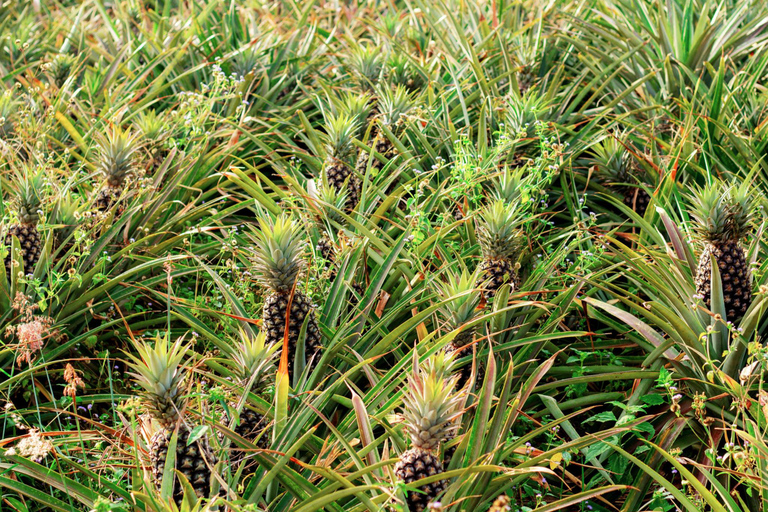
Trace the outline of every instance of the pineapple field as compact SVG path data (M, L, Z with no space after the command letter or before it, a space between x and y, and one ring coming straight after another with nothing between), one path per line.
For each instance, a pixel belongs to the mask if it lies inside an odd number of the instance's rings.
M757 0L0 0L0 511L281 512L768 512L768 289L766 218L768 179L768 2Z

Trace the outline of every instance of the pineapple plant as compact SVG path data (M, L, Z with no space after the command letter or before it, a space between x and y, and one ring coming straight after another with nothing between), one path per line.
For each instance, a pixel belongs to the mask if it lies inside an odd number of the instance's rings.
M446 357L437 355L427 360L423 366L419 366L415 360L413 369L403 393L403 418L405 429L411 440L412 447L400 455L395 467L395 474L398 480L406 484L411 484L419 480L442 473L444 466L437 453L441 443L454 435L458 425L456 421L462 414L461 406L465 398L462 393L455 391L457 376L449 376L450 366ZM441 493L448 487L447 479L418 486L418 491L410 490L406 492L406 500L408 508L411 512L422 512Z
M245 394L249 391L257 395L263 393L275 371L275 356L279 347L278 343L267 344L264 332L254 336L241 329L240 334L240 340L231 356L235 377L239 388L238 393ZM270 436L267 431L269 424L268 418L248 407L244 407L240 413L237 422L233 417L230 422L230 427L239 436L254 443L261 448L267 448ZM242 449L233 449L230 461L235 466L239 466L246 454ZM237 408L237 404L232 404L232 408Z
M338 115L328 114L325 125L326 132L324 140L327 155L323 165L323 181L338 191L345 191L347 198L344 210L350 213L359 202L362 188L362 183L359 177L355 175L348 161L352 154L354 148L352 141L359 129L355 119L344 114Z
M442 321L448 331L459 331L447 347L448 351L452 353L455 358L462 358L472 354L472 347L477 327L465 325L477 318L477 309L480 303L480 295L476 287L477 278L464 269L460 274L449 269L446 273L446 279L442 281L435 281L435 288L442 305L438 311ZM460 367L459 372L458 386L463 387L471 375L471 364Z
M520 227L521 219L517 204L506 203L502 200L496 200L482 210L476 224L476 232L482 255L482 260L479 266L479 276L476 286L482 290L487 298L492 298L503 284L509 284L513 292L519 287L518 260L523 244L523 233Z
M313 306L309 298L300 288L298 281L304 269L303 255L305 248L302 231L297 223L286 215L282 215L272 222L259 218L260 229L256 236L254 251L254 268L257 279L270 291L264 302L262 319L267 345L277 343L283 346L287 326L288 372L292 375L294 358L302 327L306 321L305 357L308 359L320 349L321 343L320 333Z
M13 205L16 214L17 222L7 227L4 236L4 243L9 249L12 243L12 237L16 237L19 242L24 275L32 274L40 257L42 248L42 240L37 227L43 202L44 173L35 173L27 167L23 175L19 177L19 185ZM10 274L11 269L10 252L5 260L6 273Z
M379 95L379 105L381 112L377 120L378 124L374 128L370 149L390 160L395 156L395 147L381 129L382 126L387 127L397 137L404 124L402 118L411 109L412 103L407 90L402 86L397 86L394 91L387 89L381 89ZM356 165L356 171L359 176L365 176L368 168L369 162L374 175L378 173L383 169L385 164L368 151L363 150L359 153Z
M644 216L651 199L645 188L650 184L645 172L618 138L610 136L592 146L594 157L590 159L590 163L594 165L599 177L607 186L620 193L624 204L636 212L639 216Z
M707 308L711 309L712 257L717 264L721 278L723 298L726 311L727 320L736 323L746 312L752 300L752 274L740 242L750 231L753 219L753 207L750 188L745 185L738 187L727 185L719 181L715 182L694 192L692 198L693 206L691 213L695 223L695 229L704 246L698 264L695 277L696 293L703 301Z
M136 166L136 156L140 146L137 141L137 135L123 130L118 127L114 127L107 130L106 136L97 137L98 149L96 166L104 176L105 180L94 201L94 207L100 211L105 212L118 202L125 188L126 181ZM121 213L122 207L117 213Z
M169 455L170 445L174 431L178 432L175 448L174 466L190 483L197 497L208 496L212 472L211 467L217 463L205 435L189 443L193 431L185 421L184 412L187 405L183 390L184 378L189 372L185 359L185 355L189 347L185 345L183 337L172 343L167 337L159 336L152 343L146 340L140 340L135 343L136 354L127 354L132 371L131 375L141 389L143 403L154 420L158 423L160 428L155 432L150 441L149 454L153 482L157 489L161 488L164 472ZM178 505L183 498L183 487L174 474L173 498Z

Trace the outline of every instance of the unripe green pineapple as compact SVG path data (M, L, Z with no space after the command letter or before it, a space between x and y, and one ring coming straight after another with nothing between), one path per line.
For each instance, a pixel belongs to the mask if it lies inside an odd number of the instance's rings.
M304 268L303 254L305 249L302 231L297 223L287 216L281 215L274 221L259 219L260 229L256 236L254 251L254 268L256 277L270 291L264 303L262 319L267 344L279 344L282 348L288 325L288 372L292 376L295 353L302 327L306 320L305 357L308 361L321 348L321 337L314 310L309 297L300 288L299 278Z
M403 413L405 429L411 440L412 447L401 454L395 466L395 476L402 482L410 484L427 477L437 475L443 472L443 465L437 453L440 443L453 436L457 427L456 421L462 414L461 407L465 397L455 391L457 376L450 376L450 369L445 367L445 357L436 355L431 358L421 367L414 363L414 367L403 393ZM417 487L421 492L407 491L406 499L409 510L413 512L421 512L426 509L427 505L446 489L448 484L445 479Z
M133 379L142 389L142 397L144 404L152 416L160 424L160 429L155 433L150 441L150 460L154 485L160 490L173 432L178 428L174 467L189 481L198 497L207 497L210 491L211 469L216 463L215 457L209 446L207 434L188 445L189 438L192 430L184 420L183 412L187 406L182 385L185 377L190 373L186 363L185 356L189 348L181 337L172 343L165 337L157 337L152 343L143 339L135 343L136 355L128 354ZM175 473L173 473L174 482L173 491L174 501L179 505L183 498L183 488Z
M739 243L751 230L753 218L753 192L745 184L740 187L730 186L716 180L714 183L694 192L692 196L693 206L691 213L696 223L695 227L698 235L705 245L699 260L695 279L697 295L701 297L707 308L711 309L711 288L712 270L711 258L713 255L720 274L727 320L736 323L742 318L751 303L752 295L751 271L746 260L745 252Z
M109 210L120 198L125 188L126 180L135 169L137 152L140 146L137 141L137 135L123 130L118 127L112 127L107 130L107 135L98 137L97 167L104 176L105 180L94 202L94 207L103 212Z
M483 258L479 268L480 276L476 285L482 289L488 298L493 297L501 286L508 283L513 292L519 287L518 265L517 261L523 245L524 239L520 225L522 219L516 204L509 204L497 199L482 211L477 222L476 232Z
M240 334L240 340L231 356L239 391L244 393L248 390L257 395L262 393L275 373L275 355L280 347L278 343L267 344L264 332L254 336L241 329ZM241 410L237 423L232 417L230 424L234 432L241 437L257 444L261 448L267 449L270 437L268 430L269 424L269 419L260 413L246 406ZM233 448L230 460L233 466L238 467L247 454L243 449ZM238 404L232 404L233 409L237 408Z
M37 228L43 201L44 173L35 173L30 169L25 169L25 174L19 177L20 182L13 205L17 218L17 222L11 225L5 230L4 241L6 247L10 248L12 243L13 235L19 240L24 275L32 274L41 254L42 245L40 233ZM10 252L5 261L6 273L10 276L11 269Z

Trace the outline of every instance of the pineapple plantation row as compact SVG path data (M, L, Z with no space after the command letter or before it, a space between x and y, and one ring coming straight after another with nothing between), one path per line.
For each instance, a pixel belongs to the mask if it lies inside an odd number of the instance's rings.
M768 161L768 6L763 0L452 0L424 1L37 0L0 2L0 445L0 511L520 512L768 511L768 346L761 342L768 328L765 226Z

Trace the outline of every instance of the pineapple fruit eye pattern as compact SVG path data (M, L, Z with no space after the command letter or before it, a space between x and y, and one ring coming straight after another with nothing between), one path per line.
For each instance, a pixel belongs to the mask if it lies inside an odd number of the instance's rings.
M0 509L32 511L433 512L656 512L687 511L768 512L768 420L765 243L766 172L768 3L756 0L589 0L308 2L133 0L0 4L0 466Z

